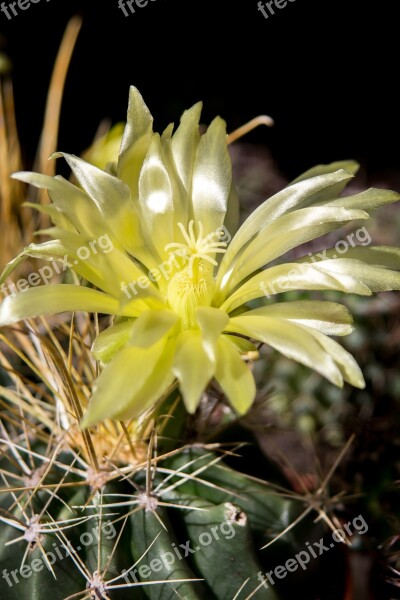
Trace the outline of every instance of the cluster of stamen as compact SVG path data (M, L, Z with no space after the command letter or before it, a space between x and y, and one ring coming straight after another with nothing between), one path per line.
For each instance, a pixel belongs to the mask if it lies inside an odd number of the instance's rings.
M195 221L190 220L187 232L182 223L177 224L186 243L175 242L165 245L165 251L178 256L184 261L181 269L176 272L169 283L167 297L170 307L181 316L183 329L196 327L195 312L199 306L210 306L213 298L215 282L212 268L218 264L215 258L216 254L226 253L227 243L220 240L224 235L223 230L218 230L205 236L203 225L199 220L197 227L199 235L195 235Z
M196 238L194 228L195 222L191 219L187 231L182 223L178 223L179 228L186 243L180 243L176 242L165 245L165 251L178 254L188 260L188 267L191 278L195 277L200 261L203 260L216 267L218 263L212 255L219 253L226 253L227 242L216 241L216 237L219 239L225 235L221 229L211 233L204 237L204 230L202 222L198 220L198 234Z

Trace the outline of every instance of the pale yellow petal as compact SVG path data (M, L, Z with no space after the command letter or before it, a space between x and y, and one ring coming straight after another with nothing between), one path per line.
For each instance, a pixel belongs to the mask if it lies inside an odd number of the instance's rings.
M216 365L205 350L201 339L200 332L190 331L181 333L177 340L177 346L173 369L174 374L178 380L180 388L186 408L189 413L193 414L197 408L202 395L213 376L215 372Z
M231 163L227 148L226 125L222 119L216 118L210 125L206 133L202 136L199 144L193 173L192 204L193 217L196 222L201 221L207 235L221 228L225 219L232 182L232 172Z
M42 286L28 289L24 292L7 297L0 303L0 326L11 324L23 319L32 318L43 315L74 311L84 311L117 315L121 309L118 300L102 292L80 286L65 284Z
M121 144L117 173L118 177L124 181L129 187L131 191L133 201L137 203L139 192L138 185L140 172L152 138L153 119L149 110L144 101L142 96L135 86L130 86L129 101L126 125Z
M83 429L107 418L115 418L121 413L129 410L138 414L144 410L147 400L139 394L150 378L155 375L155 368L165 348L166 340L162 340L148 348L127 347L121 350L104 369L96 381L92 397L87 411L81 424Z
M310 332L306 331L306 328L291 322L271 317L249 316L232 317L227 330L243 334L267 344L274 348L286 356L315 370L339 387L343 386L343 378L339 369L330 354L323 349Z
M220 336L218 343L218 351L217 366L215 376L216 380L227 397L230 403L239 415L245 414L253 403L256 393L256 387L254 378L249 368L241 358L237 348L229 339L230 336Z
M224 284L227 294L244 279L260 268L294 248L328 233L342 226L344 222L368 218L368 214L363 211L328 207L313 207L294 211L280 217L263 229L237 258L237 265L233 264L231 270L227 272Z
M246 312L246 316L260 316L271 317L288 320L299 324L303 324L311 328L316 329L326 335L349 335L353 330L352 324L353 320L352 316L348 308L343 305L334 302L307 300L303 301L294 301L280 302L267 306L251 310Z
M127 345L131 337L134 324L133 320L126 320L109 327L97 336L92 346L92 353L95 358L103 362L107 362L120 350Z
M137 347L146 348L154 344L167 335L176 324L179 319L178 315L169 310L149 310L140 315L139 317L134 323L131 333L130 340L130 345Z
M230 244L227 252L222 259L218 276L218 285L221 285L225 275L240 252L254 236L258 235L265 227L272 223L280 216L303 205L310 197L324 190L327 190L342 182L347 182L354 176L346 170L340 170L334 173L319 176L293 184L271 197L258 207L246 220L235 235Z
M275 266L260 272L245 283L223 302L224 295L216 295L214 303L227 312L231 312L241 305L257 298L264 298L269 302L273 296L289 291L302 290L336 290L348 293L355 293L361 295L371 295L370 288L350 275L328 273L319 269L317 264L303 263L297 263L293 262Z
M215 360L217 343L220 335L229 322L229 318L226 313L216 308L210 307L199 307L196 312L196 319L201 331L202 340L204 348L209 356L211 360Z

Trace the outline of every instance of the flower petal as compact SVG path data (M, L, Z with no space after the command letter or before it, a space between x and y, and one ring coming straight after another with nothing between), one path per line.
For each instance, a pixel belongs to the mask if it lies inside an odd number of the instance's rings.
M32 202L24 202L22 206L33 209L42 214L48 215L53 223L58 227L64 229L68 231L75 231L75 228L70 221L68 217L58 210L54 204L47 204L45 205Z
M153 372L139 392L131 401L128 406L117 414L116 418L123 420L138 418L142 413L150 408L161 400L171 388L175 379L172 370L173 361L175 352L175 339L169 339L166 344L162 353L154 368Z
M134 323L130 339L130 345L137 347L146 348L154 344L167 335L176 324L178 322L179 318L177 314L169 310L148 310L138 317Z
M328 164L321 164L313 167L292 181L290 185L315 177L333 173L340 170L344 170L352 174L354 178L360 167L360 166L357 162L350 160L345 161L338 161ZM308 206L326 202L339 196L342 192L348 183L349 181L345 180L329 187L314 194L306 201Z
M278 303L272 305L259 308L246 312L246 316L262 316L283 319L310 327L317 330L326 335L349 335L353 330L352 324L353 320L352 316L348 308L343 305L334 302L322 301L305 300L303 301L294 301Z
M349 258L363 261L368 264L395 270L400 270L400 248L385 246L375 246L363 247L357 246L354 248L349 248L346 253L346 258ZM327 255L329 259L337 249L327 250L326 256Z
M164 250L165 246L174 238L174 209L173 192L168 170L164 161L161 145L160 136L155 133L141 171L139 183L139 200L141 211L141 219L143 227L146 228L147 236L152 242L156 249L160 258L164 259L168 256Z
M139 224L139 218L136 207L131 198L130 189L123 181L112 175L71 154L63 153L55 153L54 157L64 157L82 187L98 208L105 222L123 248L143 262L147 266L151 267L155 266L156 262L147 249L145 252L145 245L151 246L151 240L143 240Z
M215 361L217 345L217 342L222 332L229 322L229 318L226 313L216 308L210 307L199 307L196 312L196 319L201 331L203 344L204 348L211 360Z
M13 173L12 177L41 189L47 189L54 205L61 214L65 215L77 232L86 234L92 239L96 239L100 232L105 233L109 232L107 224L102 217L101 213L96 205L90 197L81 190L61 177L51 177L37 173L23 172Z
M336 290L350 294L358 294L362 296L371 296L371 289L361 281L351 275L351 271L345 273L329 272L325 269L319 269L319 263L299 262L293 262L274 266L259 273L247 281L224 301L224 294L217 293L214 299L214 304L229 313L239 306L251 300L265 296L268 300L274 295L297 290Z
M6 297L0 305L0 326L11 324L23 319L33 318L41 315L75 311L84 311L117 315L121 309L118 300L102 292L80 286L64 284L31 288L22 293Z
M134 320L124 320L109 327L97 336L93 343L91 350L95 358L103 362L109 362L114 355L120 350L127 345L131 337L134 324Z
M185 405L189 413L193 414L197 408L202 394L215 373L216 364L204 349L202 340L199 332L191 331L186 331L181 333L177 340L177 348L173 366L173 371L179 383Z
M223 302L223 297L217 295L214 301L216 305L220 304L220 309L230 313L239 306L251 300L265 296L268 299L277 294L289 291L302 290L335 290L362 295L371 295L371 289L350 274L329 273L319 268L317 263L311 264L307 262L301 263L292 262L274 266L259 273L246 282Z
M196 222L201 221L206 234L214 232L222 227L227 210L232 181L232 172L231 163L227 147L226 125L223 120L217 117L210 125L207 131L201 138L198 149L193 175L192 202L193 217Z
M111 173L111 168L115 171L123 135L125 127L124 123L120 122L111 127L108 131L94 142L82 155L83 158L92 164Z
M362 389L365 387L365 383L363 375L359 366L352 355L348 352L339 344L334 340L327 337L318 331L312 330L311 333L325 351L329 353L333 358L336 364L339 368L345 381L358 388Z
M246 220L240 228L232 240L226 253L221 262L218 277L218 285L220 285L226 272L231 268L231 264L240 252L254 236L258 235L262 230L280 216L300 206L312 196L323 190L328 190L342 182L347 182L354 176L350 173L342 169L337 172L312 178L308 180L293 184L271 197L258 207Z
M399 200L400 199L400 195L396 192L384 189L372 188L351 196L347 196L324 202L324 206L337 206L356 209L371 210L383 205L390 204Z
M200 102L184 112L181 118L180 124L172 139L172 152L177 172L186 191L189 199L191 195L192 181L193 172L198 145L200 141L199 122L202 107L202 103Z
M368 218L368 214L360 210L353 210L336 207L313 207L294 211L280 217L263 229L238 257L239 266L231 270L231 277L228 282L228 273L225 285L228 294L238 283L263 266L281 256L293 248L317 238L338 228L346 221Z
M250 360L254 361L259 359L259 352L257 346L249 340L245 338L230 334L229 339L235 346L239 352L242 357L246 357Z
M163 353L166 343L165 339L148 348L127 347L121 350L105 368L97 379L88 409L84 416L81 427L85 428L107 418L114 418L121 413L128 410L137 415L144 411L147 399L140 393L151 377L157 377L156 366Z
M343 384L343 379L340 371L328 351L325 351L306 328L291 322L271 317L243 316L231 318L228 331L241 333L271 346L286 356L309 367L318 372L340 388Z
M245 414L253 403L256 393L256 387L254 379L250 369L242 359L235 345L230 341L229 336L220 336L218 343L218 352L217 365L215 377L221 388L228 398L231 404L240 416Z
M359 260L347 258L337 259L333 259L318 262L318 269L330 275L339 277L343 275L350 275L370 288L372 292L400 290L400 273L380 266L371 265Z
M153 118L139 91L134 86L130 86L129 101L126 125L121 144L117 173L119 178L123 180L129 187L132 195L132 199L136 202L139 194L138 185L140 172L152 138Z
M227 287L232 288L239 282L261 267L281 256L291 249L328 233L341 226L343 222L368 218L368 214L360 210L350 210L345 208L313 207L294 211L281 217L264 230L249 244L240 257L240 263L237 267Z
M360 167L359 163L353 160L345 160L343 161L337 161L327 164L320 164L313 167L309 169L303 173L290 183L291 185L298 182L303 181L309 178L336 172L341 169L345 170L353 174L353 177L357 173Z
M71 265L70 255L75 255L75 251L84 243L74 232L62 231L62 237L66 240L69 234L68 241L75 240L73 246L74 250L64 245L61 240L55 239L39 244L31 244L24 249L20 255L8 263L0 277L0 285L28 256L43 259L50 263L50 271L55 275L65 272L65 260ZM115 286L114 271L109 278L110 272L107 265L104 273L99 271L87 261L80 261L76 259L72 259L74 271L80 276L100 289L113 295L116 290L119 286ZM58 272L54 266L54 259L61 258L57 267ZM41 269L37 270L40 276Z

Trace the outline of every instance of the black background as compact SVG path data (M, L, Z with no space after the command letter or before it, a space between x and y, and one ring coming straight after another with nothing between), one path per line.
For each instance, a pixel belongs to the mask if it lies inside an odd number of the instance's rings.
M267 21L257 9L257 0L155 0L126 18L118 7L117 0L92 1L86 0L42 0L10 21L0 12L0 31L4 34L3 47L13 61L19 129L28 162L32 158L40 130L47 87L56 53L68 18L77 13L82 14L84 21L68 77L63 107L59 146L62 150L78 153L89 144L102 118L108 117L113 121L124 120L129 84L139 87L156 120L158 130L171 121L177 122L182 111L201 98L204 102L203 122L208 123L217 113L226 118L229 131L262 112L274 117L276 125L272 131L262 129L251 135L249 140L268 145L281 170L290 177L316 163L346 158L356 158L362 161L369 173L398 168L399 110L398 26L396 1L320 0L294 0Z

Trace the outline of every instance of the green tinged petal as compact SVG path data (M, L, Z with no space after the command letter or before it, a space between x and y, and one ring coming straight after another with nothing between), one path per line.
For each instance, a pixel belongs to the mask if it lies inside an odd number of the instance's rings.
M224 227L226 231L231 238L235 234L238 228L240 220L240 209L239 198L236 189L233 183L228 200L228 205L224 223Z
M251 360L257 360L259 357L259 352L257 346L244 337L240 337L229 334L228 338L235 346L241 355L246 355Z
M346 258L349 258L363 261L370 265L373 265L394 270L400 270L400 248L385 246L374 246L364 247L357 246L357 247L348 249L346 253ZM334 249L327 252L327 256L331 258L336 250Z
M0 275L0 285L4 283L6 279L10 276L17 267L24 262L29 254L25 248L19 255L7 263Z
M172 368L175 351L175 340L169 339L166 344L162 353L155 365L152 375L147 380L145 384L127 407L116 415L116 418L123 420L137 418L144 412L163 399L174 386L174 376L172 372Z
M399 200L400 198L400 194L394 191L372 188L355 195L338 198L324 202L324 206L339 207L367 210L372 210L380 206L390 204Z
M186 409L190 414L194 413L198 406L202 395L213 376L215 372L216 365L204 348L200 333L195 331L185 331L178 336L176 353L173 366L173 372L179 383Z
M350 275L368 287L373 292L400 290L400 273L389 269L378 266L367 264L363 261L349 258L333 259L318 262L318 268L327 273L338 277Z
M133 326L130 339L130 345L132 346L144 348L151 346L167 335L176 324L178 322L179 318L177 314L169 310L148 310L138 317Z
M105 368L96 381L92 397L80 427L85 428L107 418L117 418L122 414L129 412L132 416L140 414L145 408L149 398L144 396L143 391L147 383L151 380L159 382L159 374L156 367L165 349L166 341L165 339L147 348L128 347L121 350Z
M46 258L58 257L62 259L66 258L69 266L79 275L100 289L118 297L127 303L129 298L161 298L155 286L139 267L121 250L114 246L111 240L107 235L98 237L94 245L92 240L86 236L56 228L52 228L42 232L47 235L52 235L55 239L38 245L32 244L24 250L24 255ZM136 283L144 278L145 285L141 286ZM98 242L106 242L102 250ZM83 250L85 250L84 258L80 258ZM56 275L57 269L52 269ZM128 288L129 283L133 285ZM64 268L61 263L60 268Z
M181 232L178 223L187 224L190 207L189 196L178 174L176 165L174 159L172 148L173 140L172 136L173 128L173 124L171 124L169 129L165 131L161 138L163 160L168 174L172 192L173 208L173 222L174 228L173 233L174 239L179 238Z
M24 202L23 206L33 209L42 214L48 215L53 223L58 227L64 229L68 231L75 231L75 228L70 221L66 215L65 215L53 205L47 204L46 205L33 203L34 202Z
M100 232L108 234L109 230L98 208L91 198L81 190L60 176L52 177L36 173L24 172L14 173L12 177L41 189L47 189L51 199L58 212L65 216L77 232L85 234L94 240Z
M96 140L82 156L87 161L103 170L110 172L111 165L115 166L117 162L125 126L123 123L116 123L107 133Z
M129 101L126 125L121 145L117 171L118 177L126 183L129 187L134 201L137 201L139 192L138 185L140 172L152 138L153 118L139 91L134 86L130 86Z
M239 415L245 414L252 404L256 394L256 387L254 378L249 368L241 358L237 348L230 340L230 336L220 336L218 343L217 365L216 370L215 377L218 383L233 407Z
M318 165L310 169L301 175L292 182L291 185L311 178L334 173L340 170L345 170L355 176L361 166L356 162L351 160L339 161L328 164L324 164ZM330 187L312 194L309 198L306 203L308 206L326 202L339 196L348 184L348 180L346 180L337 183Z
M345 160L343 161L337 161L327 164L320 164L313 167L309 169L303 173L290 183L291 185L314 177L331 173L335 173L339 170L346 170L354 176L359 171L360 165L356 161L352 160Z
M8 325L24 319L32 318L43 315L74 311L84 311L117 315L121 309L118 300L102 292L79 286L64 284L31 288L22 293L6 297L0 305L0 326Z
M65 242L68 235L68 241L75 240L73 247L68 247L58 239L50 240L41 244L31 244L15 259L8 264L5 269L0 278L0 283L13 272L16 267L28 257L43 259L50 263L38 269L39 276L43 269L50 269L50 278L64 272L65 259L73 270L80 276L100 289L112 295L118 292L114 282L114 272L111 277L107 277L110 273L109 268L107 264L104 272L95 268L89 261L80 261L75 257L75 251L80 247L83 242L77 235L72 232L63 231L62 236ZM57 258L59 258L57 269L53 266L57 263Z
M108 328L97 336L92 346L92 352L95 358L103 362L109 362L117 352L127 345L131 337L134 324L133 320L128 320L116 324Z
M53 157L64 157L84 191L93 201L102 215L105 224L111 231L120 245L133 255L143 261L143 256L149 259L150 255L149 251L144 251L145 244L140 229L138 212L132 200L129 187L120 179L108 173L73 155L62 153L56 153ZM153 267L154 261L148 260Z

